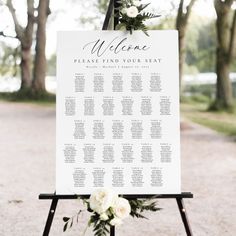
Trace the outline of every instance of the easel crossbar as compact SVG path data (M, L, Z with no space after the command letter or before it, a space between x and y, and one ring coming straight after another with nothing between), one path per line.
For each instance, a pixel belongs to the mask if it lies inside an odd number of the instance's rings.
M148 194L138 195L121 195L125 198L129 200L140 198L155 198L164 199L173 198L178 199L189 198L193 198L193 194L190 192L183 192L180 194L168 194L152 195ZM80 198L83 199L87 199L91 196L89 195L66 195L51 193L43 193L39 195L39 199L41 200L56 199L64 200L68 199L76 199Z

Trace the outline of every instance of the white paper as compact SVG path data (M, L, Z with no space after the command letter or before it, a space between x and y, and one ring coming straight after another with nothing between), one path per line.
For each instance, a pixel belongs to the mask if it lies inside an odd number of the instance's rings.
M79 31L77 32L58 32L57 59L57 133L56 156L57 161L56 176L56 193L61 194L90 194L97 188L111 188L119 194L155 194L180 193L180 143L179 100L178 42L177 31L149 31L149 37L142 32L137 31L132 34L116 31Z

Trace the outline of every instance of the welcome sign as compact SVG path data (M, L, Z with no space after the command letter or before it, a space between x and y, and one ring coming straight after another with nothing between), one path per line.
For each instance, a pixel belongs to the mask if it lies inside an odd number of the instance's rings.
M96 31L86 32L58 32L57 59L57 139L56 156L57 160L56 177L56 194L90 194L97 188L111 188L119 194L157 194L180 193L180 146L179 97L178 46L177 31L149 31L149 38L142 32L137 31L132 34L118 31Z

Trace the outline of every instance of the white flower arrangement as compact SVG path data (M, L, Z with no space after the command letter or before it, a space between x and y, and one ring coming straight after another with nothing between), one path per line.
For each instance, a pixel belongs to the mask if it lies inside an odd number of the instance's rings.
M140 218L147 218L142 215L143 210L153 211L157 211L161 209L156 207L156 203L151 199L142 199L128 200L116 194L111 190L107 189L98 189L92 194L88 200L84 199L82 200L86 205L88 211L92 214L90 218L88 223L88 227L93 225L94 236L106 236L109 232L109 227L114 226L118 226L122 224L124 220L130 216ZM64 217L63 220L65 223L63 230L64 231L73 226L73 222L76 220L78 223L78 217L82 211L80 210L75 216L71 217Z
M146 13L142 11L151 4L144 4L139 0L121 0L120 2L119 0L120 6L118 10L119 10L119 19L120 23L115 27L119 30L125 30L130 31L131 35L134 30L141 30L147 35L148 28L147 27L144 23L146 20L158 17L160 17L160 15L155 15L151 13L146 12Z
M91 209L95 212L99 214L105 213L113 204L115 200L118 196L114 195L110 190L106 189L98 189L92 194L89 200L89 204Z

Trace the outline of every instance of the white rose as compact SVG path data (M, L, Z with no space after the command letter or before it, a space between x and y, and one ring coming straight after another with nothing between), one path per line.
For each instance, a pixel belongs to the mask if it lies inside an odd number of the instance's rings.
M133 18L135 18L138 14L139 12L137 8L138 7L132 6L128 8L127 9L127 13L126 13L128 17Z
M114 198L114 194L112 191L105 189L98 189L92 194L91 195L89 200L90 206L91 209L99 214L101 214L107 211L113 204Z
M133 3L134 6L139 7L141 6L141 2L138 0L134 0Z
M105 221L109 219L108 215L106 213L102 213L100 216L100 219L103 221Z
M122 8L121 13L123 14L127 14L127 8Z
M121 219L127 218L129 215L131 211L131 208L129 203L128 200L127 200L123 198L119 197L120 198L117 198L112 207L114 213L116 217L120 218Z
M122 224L123 223L121 219L114 217L116 218L113 218L110 222L111 225L114 226L118 226Z

